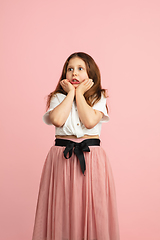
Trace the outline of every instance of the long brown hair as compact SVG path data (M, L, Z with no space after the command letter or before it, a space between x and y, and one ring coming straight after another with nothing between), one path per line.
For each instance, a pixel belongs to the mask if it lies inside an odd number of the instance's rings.
M53 95L57 93L61 93L67 95L67 94L63 89L60 84L60 81L66 78L66 74L68 65L70 59L77 57L81 58L85 63L87 72L89 78L93 80L94 84L84 95L85 98L87 103L92 107L94 104L100 100L102 94L106 97L108 97L108 95L106 95L106 90L101 88L101 78L99 69L93 58L89 55L83 52L75 52L68 57L63 67L61 76L57 85L56 89L48 95L47 102L47 109L48 109L50 105L50 101ZM108 110L107 104L106 106L107 110Z

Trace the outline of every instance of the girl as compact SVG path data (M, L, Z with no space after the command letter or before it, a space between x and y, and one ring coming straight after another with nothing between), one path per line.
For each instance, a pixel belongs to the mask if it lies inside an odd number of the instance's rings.
M43 169L40 185L33 236L32 240L119 240L119 232L115 188L110 164L103 149L100 145L100 134L102 122L107 122L109 118L107 111L105 90L101 86L100 73L98 67L92 57L82 52L78 52L71 55L65 62L60 79L56 88L48 97L47 106L48 110L43 117L44 123L55 125L55 145L51 147L46 159Z

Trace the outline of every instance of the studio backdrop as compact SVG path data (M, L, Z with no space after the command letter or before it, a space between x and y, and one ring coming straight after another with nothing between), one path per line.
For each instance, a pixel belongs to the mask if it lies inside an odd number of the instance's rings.
M91 0L74 1L56 0L1 0L0 5L1 32L0 77L0 123L0 146L0 240L27 240L31 239L33 228L40 178L44 162L49 149L54 143L54 127L45 125L42 120L46 105L46 98L49 93L54 90L61 74L62 67L67 57L73 52L82 51L92 56L100 68L102 80L102 86L108 90L108 102L110 119L108 123L103 124L101 138L103 147L108 155L113 172L115 183L121 240L160 240L160 209L159 205L160 199L160 116L160 20L160 2L156 0L141 1L127 0L117 1L101 0L97 1Z

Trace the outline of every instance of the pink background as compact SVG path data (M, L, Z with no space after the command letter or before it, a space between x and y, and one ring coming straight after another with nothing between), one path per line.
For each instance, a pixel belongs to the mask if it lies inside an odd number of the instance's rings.
M29 0L25 1L15 0L1 0L0 14L1 18L1 55L0 59L1 79L1 107L0 128L1 132L0 171L0 240L27 240L31 239L41 173L45 158L54 140L54 127L45 125L41 119L45 111L45 96L53 90L60 76L64 62L69 55L76 51L85 51L95 59L101 70L103 87L108 88L110 97L108 101L111 121L103 125L101 137L102 143L110 160L115 180L121 239L126 240L160 240L160 234L160 108L160 1L152 0L147 1L135 0L109 1L103 0L95 1L91 0L73 1Z

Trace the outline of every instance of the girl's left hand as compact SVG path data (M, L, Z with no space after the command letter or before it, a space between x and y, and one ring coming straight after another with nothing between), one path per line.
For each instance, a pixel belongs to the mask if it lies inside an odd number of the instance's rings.
M76 88L76 92L81 92L79 93L83 94L89 90L94 84L93 80L91 79L85 79L84 81L80 83L78 87Z

